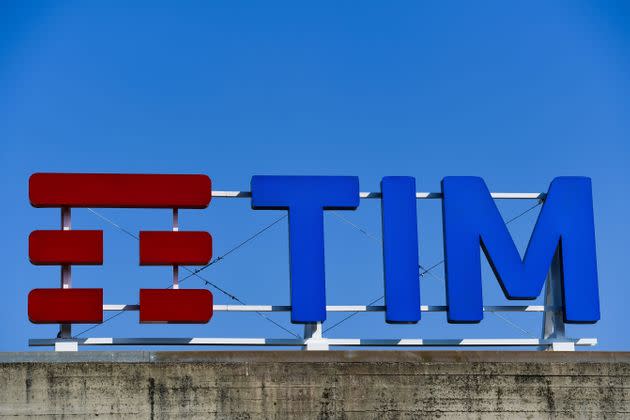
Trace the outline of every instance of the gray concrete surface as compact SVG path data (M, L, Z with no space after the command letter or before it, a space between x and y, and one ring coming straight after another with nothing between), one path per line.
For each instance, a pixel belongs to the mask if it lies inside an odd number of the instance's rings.
M630 353L577 352L573 353L532 352L454 351L256 352L246 351L218 352L81 352L72 354L38 353L0 353L0 417L81 418L128 418L283 419L299 418L318 419L504 418L630 418L629 387Z

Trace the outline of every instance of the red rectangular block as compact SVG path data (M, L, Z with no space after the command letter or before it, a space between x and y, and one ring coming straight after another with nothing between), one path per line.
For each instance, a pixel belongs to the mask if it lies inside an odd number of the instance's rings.
M140 231L140 265L203 265L208 264L212 256L212 238L210 234L206 232L182 231Z
M202 289L140 289L140 323L206 323L211 319L213 312L213 296L208 290Z
M29 258L32 264L39 265L103 265L103 232L99 230L38 230L32 232L29 236Z
M93 324L102 323L103 317L103 289L82 289L78 288L72 289L33 289L28 296L28 317L31 322L37 324L63 324L82 323Z
M211 180L207 175L167 174L83 174L61 173L34 173L29 180L29 196L31 204L35 207L99 207L122 208L206 208L211 200Z

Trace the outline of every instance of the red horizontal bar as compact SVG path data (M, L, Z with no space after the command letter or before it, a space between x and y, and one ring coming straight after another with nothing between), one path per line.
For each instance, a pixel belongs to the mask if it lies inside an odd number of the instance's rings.
M140 323L207 323L211 319L213 312L213 297L210 291L203 289L140 289Z
M206 232L182 231L140 231L140 265L204 265L208 263L212 256L212 238L210 234Z
M122 208L193 208L197 209L207 207L211 199L211 180L207 175L129 174L83 174L61 173L34 173L29 180L29 196L31 204L35 207L99 207Z
M39 265L103 265L103 232L99 230L38 230L32 232L29 236L29 258L32 264Z
M102 323L103 317L103 289L96 288L90 289L82 289L78 288L70 289L32 289L28 296L28 315L30 322L38 324L63 324L80 323L95 324Z

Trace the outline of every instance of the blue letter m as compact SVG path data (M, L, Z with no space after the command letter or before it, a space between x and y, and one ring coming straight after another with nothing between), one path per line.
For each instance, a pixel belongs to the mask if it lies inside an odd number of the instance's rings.
M566 323L593 323L600 319L591 184L590 179L581 177L560 177L553 180L537 221L523 260L483 180L476 177L447 177L442 180L443 204L443 218L448 314L448 321L452 323L479 322L483 317L480 248L483 250L507 299L534 299L541 294L550 265L557 249L561 258L564 319Z

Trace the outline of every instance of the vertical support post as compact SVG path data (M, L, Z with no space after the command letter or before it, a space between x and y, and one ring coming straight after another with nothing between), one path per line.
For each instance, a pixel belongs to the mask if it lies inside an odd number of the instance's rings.
M306 323L304 326L304 335L305 345L303 349L308 351L317 350L321 350L325 351L329 350L329 345L326 339L323 338L323 327L321 322L314 323Z
M71 324L60 324L58 338L65 341L55 343L55 351L78 351L78 345L76 341L67 341L72 339ZM61 288L67 289L72 287L71 269L71 265L61 265ZM71 230L71 208L67 207L61 207L61 230Z
M558 246L553 258L547 277L545 285L545 299L544 304L546 308L544 314L542 339L550 339L559 341L543 348L546 350L557 351L574 351L575 347L573 343L561 342L565 337L565 328L562 303L562 273L561 264L560 247Z
M177 231L179 230L179 226L178 209L174 207L172 214L172 229L173 231ZM172 288L174 289L178 289L179 287L179 266L175 265L173 267L173 283Z
M71 265L61 265L61 288L67 289L72 287L71 270ZM62 207L61 212L61 229L66 231L71 229L71 209L67 207ZM59 338L71 338L71 324L61 324L59 332Z

